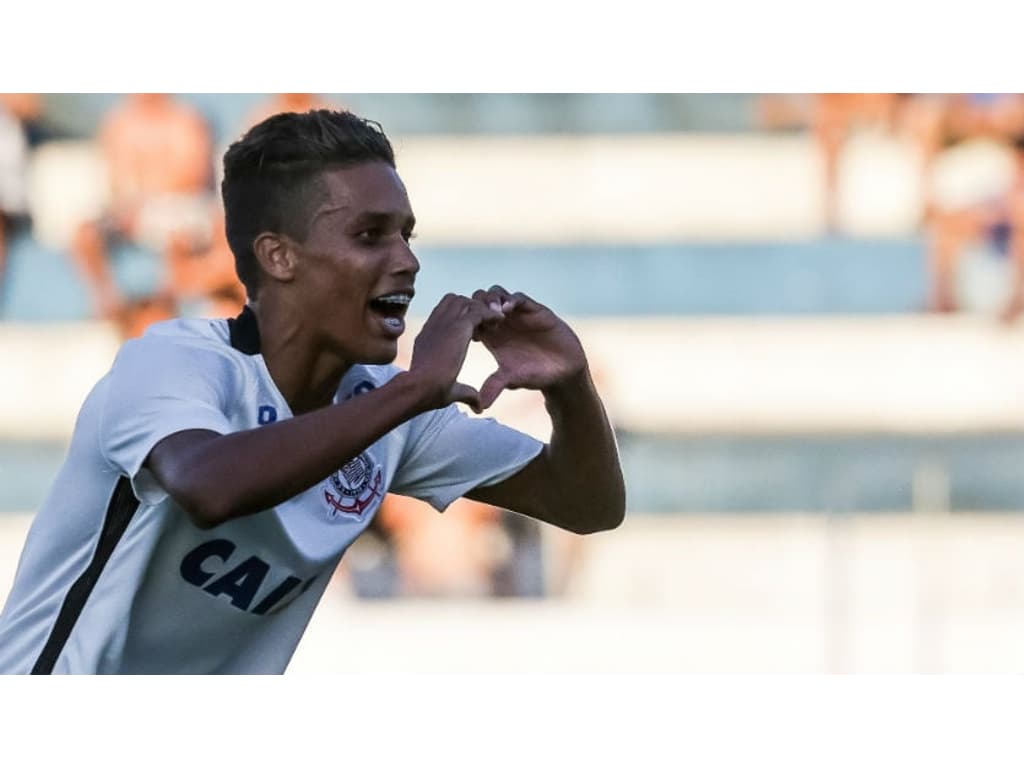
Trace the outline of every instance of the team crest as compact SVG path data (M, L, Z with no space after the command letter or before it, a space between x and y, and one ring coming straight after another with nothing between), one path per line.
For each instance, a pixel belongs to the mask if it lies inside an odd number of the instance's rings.
M342 516L360 518L382 495L382 473L380 468L367 453L363 453L349 461L339 470L333 473L324 484L323 496L330 519L337 519Z

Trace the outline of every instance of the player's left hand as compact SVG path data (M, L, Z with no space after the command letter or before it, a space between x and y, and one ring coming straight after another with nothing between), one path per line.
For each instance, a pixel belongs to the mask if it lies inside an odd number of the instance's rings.
M471 298L493 308L498 308L505 316L501 322L480 325L474 337L486 346L497 362L498 368L480 387L480 406L487 409L495 401L502 390L524 388L544 391L571 381L583 374L587 368L587 360L581 343L569 326L548 308L522 293L510 293L497 284L486 291L478 289Z

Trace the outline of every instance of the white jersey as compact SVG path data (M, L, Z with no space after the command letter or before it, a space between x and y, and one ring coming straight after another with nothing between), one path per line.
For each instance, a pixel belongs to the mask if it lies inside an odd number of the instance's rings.
M277 389L261 356L254 316L248 310L236 320L174 320L153 326L142 339L126 342L108 374L92 390L80 412L67 457L44 504L33 521L10 594L0 618L0 673L280 673L285 669L343 553L370 522L386 491L421 498L440 510L471 489L501 481L525 466L543 447L538 441L489 419L471 418L452 406L422 414L397 427L323 481L279 506L204 530L195 526L143 465L152 448L166 436L190 428L232 433L291 417L289 406ZM400 371L395 366L355 366L342 378L336 403L379 386Z

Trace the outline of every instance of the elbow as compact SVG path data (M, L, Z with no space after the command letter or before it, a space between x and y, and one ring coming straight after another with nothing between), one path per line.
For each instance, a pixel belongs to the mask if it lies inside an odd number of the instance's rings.
M196 503L182 504L179 501L179 505L185 511L193 525L202 530L210 530L226 520L228 516L215 506L211 504Z
M624 522L624 510L620 509L597 517L593 517L571 528L572 532L582 535L587 535L609 531L617 528Z
M613 530L621 526L625 519L625 510L624 503L616 508L606 521L604 526L600 530L604 531Z
M607 501L602 504L594 504L589 506L587 510L574 517L575 523L567 528L578 535L586 535L614 530L624 522L625 516L625 497L624 492L612 501Z
M613 474L608 484L599 498L592 498L589 504L590 514L577 518L585 522L583 529L576 532L584 535L608 531L616 529L625 521L626 491L624 480L620 471Z
M193 489L169 489L168 492L177 505L187 514L191 522L198 528L202 530L212 529L230 517L230 507L225 500L212 493L205 494Z
M217 461L216 439L196 439L193 432L186 431L164 439L152 451L147 461L153 476L179 509L200 529L210 529L237 515L236 510L241 504L240 492L232 478L224 478L224 461Z
M626 499L625 486L620 477L619 481L611 495L611 499L603 506L603 514L599 516L599 525L593 532L599 532L613 530L621 526L625 519Z
M201 530L209 530L220 524L224 518L218 516L214 513L209 512L206 508L194 507L184 508L192 524L197 528Z

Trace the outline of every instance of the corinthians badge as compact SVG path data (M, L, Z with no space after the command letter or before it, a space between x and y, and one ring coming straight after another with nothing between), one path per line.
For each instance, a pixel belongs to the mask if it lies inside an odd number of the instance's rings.
M379 468L365 452L347 462L341 469L333 473L325 483L324 498L330 519L336 519L342 515L360 518L382 494L382 474Z

